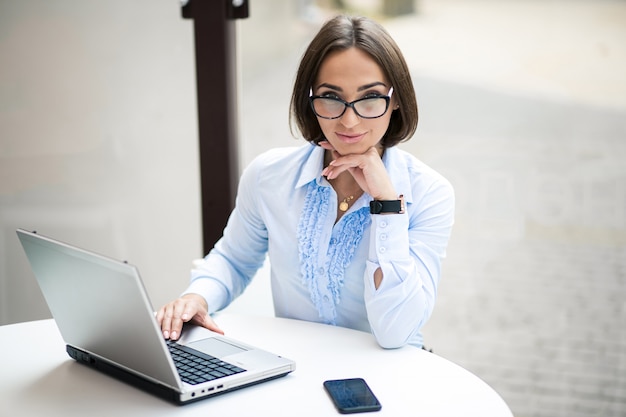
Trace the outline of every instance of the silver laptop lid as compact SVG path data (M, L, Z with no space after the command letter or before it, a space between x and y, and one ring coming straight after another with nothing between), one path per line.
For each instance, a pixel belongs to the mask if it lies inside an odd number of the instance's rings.
M153 310L136 268L131 265L101 256L46 237L19 229L17 233L45 298L65 342L69 345L96 355L149 378L178 389L182 386L153 314Z

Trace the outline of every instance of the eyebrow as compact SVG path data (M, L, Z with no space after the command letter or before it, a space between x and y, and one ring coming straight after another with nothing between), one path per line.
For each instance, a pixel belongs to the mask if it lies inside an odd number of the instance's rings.
M379 85L382 86L387 87L385 86L387 85L382 82L377 81L372 83L361 86L357 88L357 91L363 91ZM323 83L316 87L316 89L318 89L324 87L341 92L343 92L343 90L341 87L326 83Z

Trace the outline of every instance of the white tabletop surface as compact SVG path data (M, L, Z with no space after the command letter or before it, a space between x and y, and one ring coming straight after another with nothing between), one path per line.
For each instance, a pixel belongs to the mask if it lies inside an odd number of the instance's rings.
M382 410L371 416L512 417L511 411L497 393L479 378L460 367L434 354L412 347L386 351L377 345L372 335L353 330L294 320L232 314L220 314L215 319L228 336L296 360L297 369L285 377L184 406L177 406L75 362L65 353L65 345L53 320L47 320L0 326L0 340L4 341L0 360L0 416L274 416L329 416L338 415L322 386L323 380L360 377L366 380L382 404Z

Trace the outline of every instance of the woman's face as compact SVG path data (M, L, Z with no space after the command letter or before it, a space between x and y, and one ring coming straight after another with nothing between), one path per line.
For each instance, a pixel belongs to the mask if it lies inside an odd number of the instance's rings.
M331 53L325 58L320 67L312 92L314 96L323 96L336 97L349 102L373 95L388 95L391 87L385 77L382 70L372 57L356 47ZM393 96L387 110L381 117L370 119L359 117L352 108L347 108L341 117L334 119L317 118L319 124L324 136L332 145L339 154L360 154L379 144L388 127L395 102Z

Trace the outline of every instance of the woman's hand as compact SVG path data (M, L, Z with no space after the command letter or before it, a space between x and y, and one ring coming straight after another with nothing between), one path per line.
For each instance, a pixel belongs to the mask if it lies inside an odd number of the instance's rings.
M329 179L337 178L343 172L348 171L359 185L361 189L377 200L394 200L398 198L398 194L396 192L385 168L378 150L374 147L370 148L362 154L356 154L340 155L328 141L320 141L319 145L332 153L332 160L326 168L321 173Z
M204 298L197 294L185 294L185 295L167 304L159 309L156 317L165 339L177 340L180 337L182 329L184 323L189 322L206 328L217 333L225 334L216 324L208 313L208 307Z

